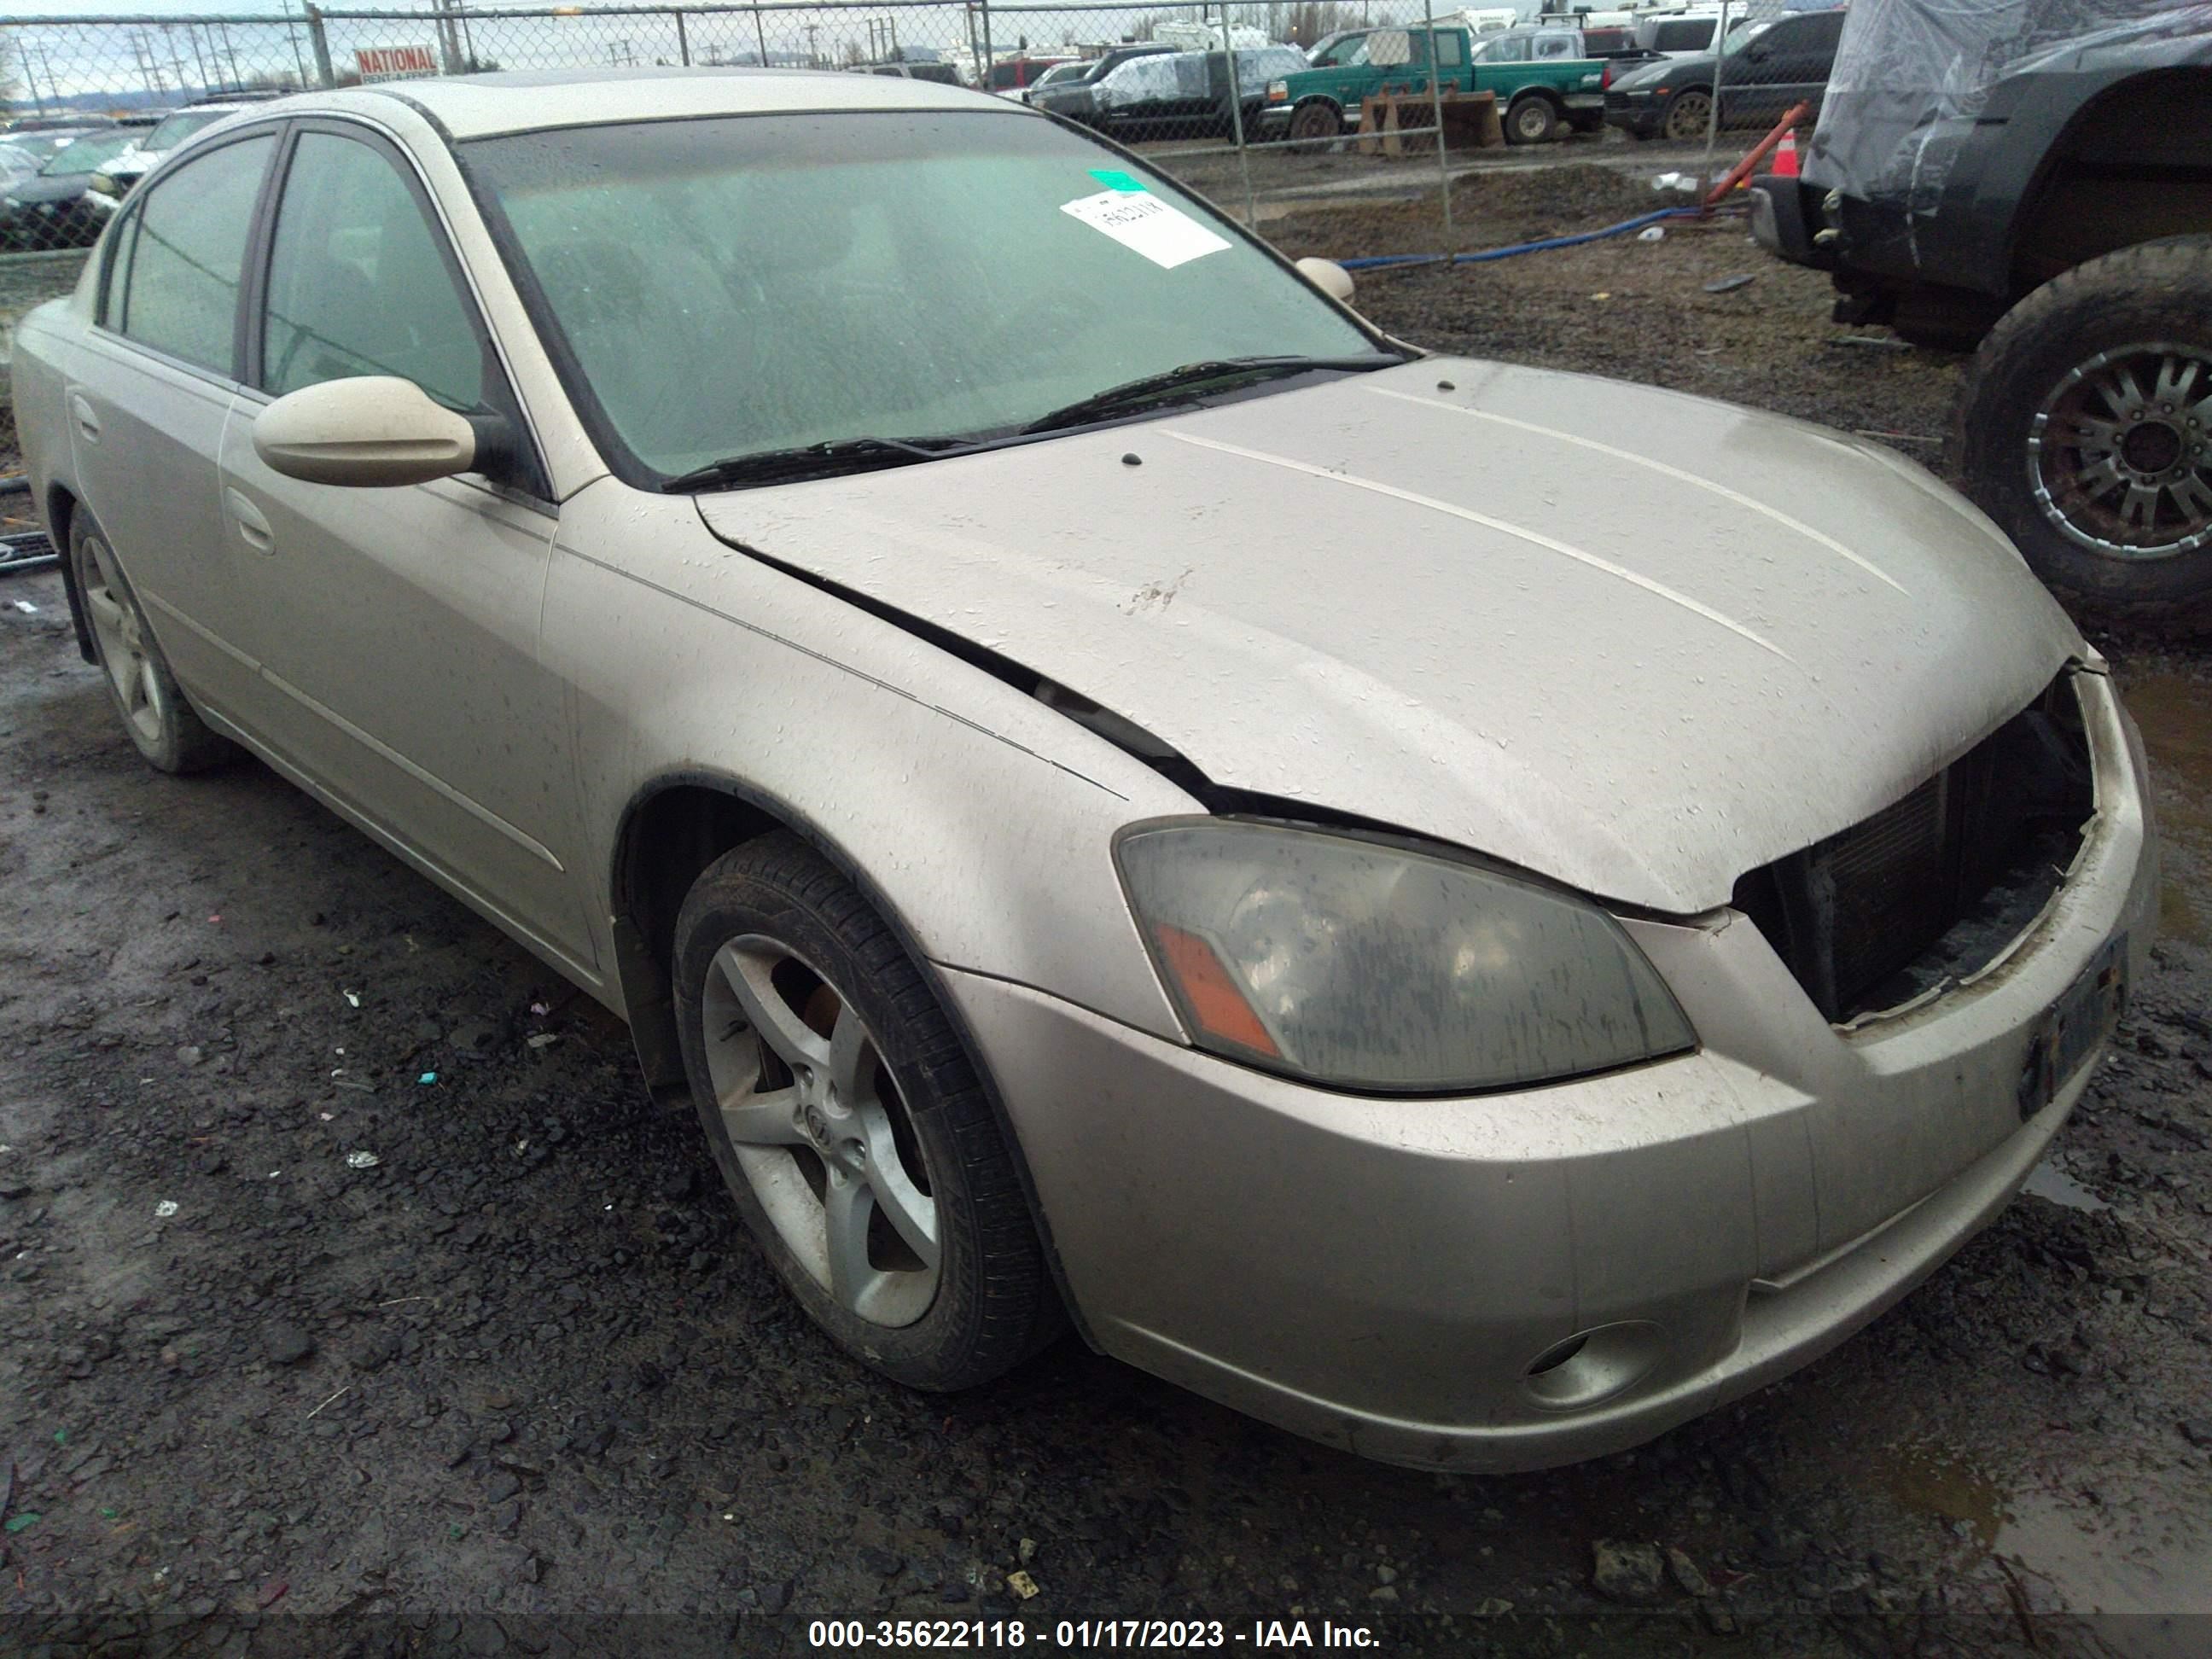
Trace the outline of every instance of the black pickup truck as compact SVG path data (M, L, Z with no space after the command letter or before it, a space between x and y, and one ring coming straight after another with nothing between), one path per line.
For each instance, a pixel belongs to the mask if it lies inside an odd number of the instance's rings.
M2195 0L2039 0L1984 9L1917 0L1852 6L1803 178L1754 180L1753 233L1778 257L1832 273L1839 323L1887 325L1914 343L1976 353L1964 377L1948 457L1966 488L2059 593L2087 615L2212 629L2212 3Z

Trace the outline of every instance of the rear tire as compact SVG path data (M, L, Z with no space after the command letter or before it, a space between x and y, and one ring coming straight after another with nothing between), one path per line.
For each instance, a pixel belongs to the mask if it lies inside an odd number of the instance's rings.
M794 1298L840 1346L889 1378L914 1388L945 1392L987 1382L1032 1355L1059 1333L1063 1317L1012 1158L976 1073L927 982L883 918L843 875L798 836L781 832L739 846L708 866L681 907L675 934L676 1008L687 1075L710 1146L744 1220Z
M187 701L158 645L145 613L106 537L89 512L80 506L71 517L69 554L72 582L107 690L128 736L147 763L166 774L185 775L214 768L236 757L236 747L209 728Z
M2014 540L2035 571L2080 617L2191 632L2212 629L2212 236L2191 235L2146 243L2089 261L2055 278L2010 310L1979 348L1964 380L1954 417L1950 456L1969 494Z
M1508 142L1521 144L1534 144L1549 142L1555 137L1559 125L1559 112L1547 99L1538 94L1526 94L1509 106L1504 125Z

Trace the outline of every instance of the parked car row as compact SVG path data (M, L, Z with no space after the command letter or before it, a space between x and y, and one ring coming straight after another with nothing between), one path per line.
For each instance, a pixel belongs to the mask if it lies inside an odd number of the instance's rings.
M234 113L281 94L272 91L222 93L176 110L21 119L0 136L0 251L74 250L93 245L116 205L160 159L191 136Z

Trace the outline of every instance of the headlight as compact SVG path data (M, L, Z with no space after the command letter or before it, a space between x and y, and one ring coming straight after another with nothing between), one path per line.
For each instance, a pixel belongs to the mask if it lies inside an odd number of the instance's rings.
M1278 80L1268 82L1265 89L1266 101L1272 102L1286 101L1288 97L1287 83L1284 81Z
M1615 920L1597 907L1509 874L1376 841L1260 823L1212 820L1139 826L1118 840L1116 856L1139 927L1194 1042L1225 1056L1346 1089L1391 1092L1461 1091L1522 1085L1597 1072L1689 1049L1696 1038L1665 984Z

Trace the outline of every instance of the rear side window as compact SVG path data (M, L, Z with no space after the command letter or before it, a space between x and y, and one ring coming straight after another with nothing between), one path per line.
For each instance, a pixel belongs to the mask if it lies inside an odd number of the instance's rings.
M1665 22L1657 25L1654 32L1653 48L1663 52L1682 52L1703 50L1711 43L1714 25L1711 20Z
M1457 67L1462 61L1463 37L1455 33L1439 31L1435 37L1436 60L1439 67Z
M273 137L263 136L229 143L187 162L159 179L140 205L129 235L126 267L122 273L119 315L111 311L110 325L132 340L228 378L233 373L234 342L240 279L256 204L274 143Z

